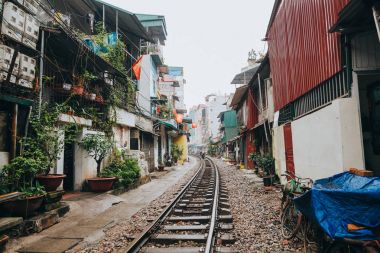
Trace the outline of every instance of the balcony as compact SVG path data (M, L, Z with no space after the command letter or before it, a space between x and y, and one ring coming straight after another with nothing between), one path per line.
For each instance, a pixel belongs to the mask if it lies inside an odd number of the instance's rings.
M156 66L160 66L163 65L164 60L163 57L163 48L162 46L158 44L153 44L149 43L146 45L142 45L141 48L142 54L150 54Z

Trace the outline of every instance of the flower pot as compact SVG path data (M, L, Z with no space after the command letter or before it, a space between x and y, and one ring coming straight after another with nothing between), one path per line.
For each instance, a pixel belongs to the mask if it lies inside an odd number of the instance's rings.
M164 165L159 165L158 167L158 171L163 171L165 167Z
M114 182L116 181L116 177L113 177L109 178L95 178L87 179L87 182L92 192L103 192L111 190Z
M84 87L82 86L74 85L72 88L72 93L80 95L83 95L84 91Z
M263 177L263 182L265 187L268 187L273 185L273 175L269 176L267 176Z
M96 98L96 94L94 93L90 93L89 96L88 96L90 100L94 101Z
M12 216L27 217L31 216L37 209L39 209L43 201L44 195L37 195L39 196L34 196L21 199L17 199L8 201L1 204L0 210L3 209Z
M103 97L99 95L97 95L95 99L95 101L99 103L103 103L104 101Z
M36 176L36 178L40 184L44 186L44 187L47 192L56 191L57 189L61 184L66 175L62 174L49 174L47 175L42 175Z

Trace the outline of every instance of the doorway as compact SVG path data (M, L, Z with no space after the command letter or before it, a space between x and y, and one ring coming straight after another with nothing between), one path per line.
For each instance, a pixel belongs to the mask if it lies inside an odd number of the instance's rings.
M376 176L380 176L380 74L372 74L370 75L358 75L359 93L361 120L362 131L364 152L365 164L365 169L373 171Z
M73 191L74 189L75 169L75 145L74 141L69 143L65 143L64 150L64 173L66 177L63 182L63 189L66 191Z
M284 125L284 138L285 154L286 168L286 172L290 174L295 176L294 158L293 151L292 134L291 123L288 123Z

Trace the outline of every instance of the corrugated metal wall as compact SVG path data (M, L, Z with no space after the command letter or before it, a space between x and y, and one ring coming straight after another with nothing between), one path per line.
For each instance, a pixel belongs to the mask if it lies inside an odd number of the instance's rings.
M352 66L355 71L365 70L372 69L380 69L380 45L379 38L376 32L368 32L359 34L352 38L352 42L351 46L352 48Z
M336 73L341 70L341 56L339 38L337 33L328 33L329 28L334 24L340 11L350 0L283 0L268 34L269 55L271 64L271 70L273 78L275 111L277 111L286 105L313 88Z

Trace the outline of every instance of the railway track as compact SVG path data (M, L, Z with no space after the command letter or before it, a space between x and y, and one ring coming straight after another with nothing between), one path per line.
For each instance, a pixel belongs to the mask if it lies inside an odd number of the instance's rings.
M129 244L128 248L124 249L118 252L135 253L172 253L176 252L185 253L231 253L235 252L231 246L235 241L233 237L229 232L233 228L232 219L229 208L227 191L224 187L219 175L218 169L211 159L207 158L201 161L201 165L196 173L177 195L175 198L156 220L155 220L137 237Z

